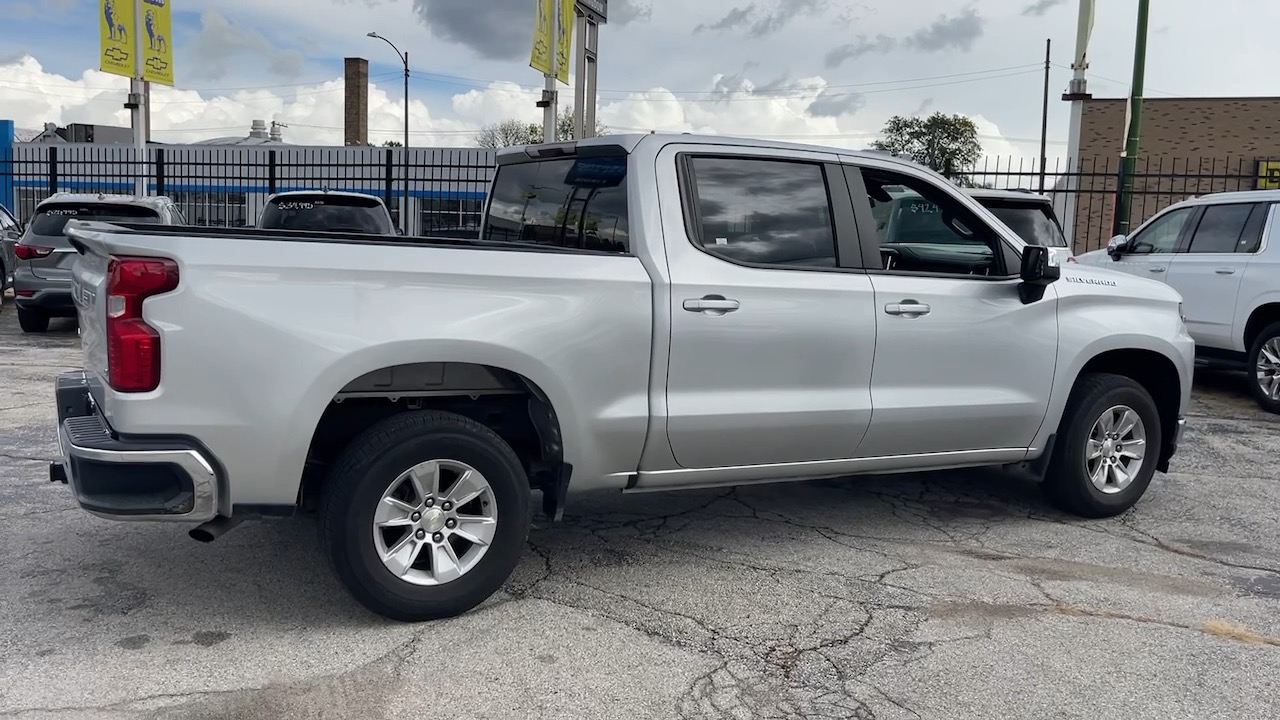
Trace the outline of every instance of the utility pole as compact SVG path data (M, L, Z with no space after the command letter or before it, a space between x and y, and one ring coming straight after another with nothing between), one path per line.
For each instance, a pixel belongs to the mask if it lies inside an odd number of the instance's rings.
M1045 190L1047 158L1047 130L1049 106L1049 96L1051 61L1051 39L1046 39L1046 51L1044 67L1044 76L1041 135L1040 140L1040 159L1039 192L1043 194Z
M1121 171L1116 199L1113 227L1114 235L1127 234L1130 228L1130 218L1136 161L1140 148L1140 137L1145 69L1145 62L1148 28L1149 0L1139 0L1133 72L1128 109L1128 119L1125 149L1121 161Z
M1088 59L1087 55L1094 19L1095 0L1079 0L1076 41L1071 67L1073 74L1062 100L1070 103L1067 161L1067 171L1064 179L1065 211L1062 218L1065 233L1074 248L1078 245L1075 230L1083 164L1081 160L1081 132L1084 103L1092 98L1088 91L1087 80Z
M130 97L127 106L131 111L133 138L140 170L136 176L134 194L138 196L146 196L148 187L147 159L147 123L148 113L146 92L144 86L144 71L142 45L140 36L143 25L143 3L139 0L133 3L134 15L129 39L134 57L134 76L130 81Z

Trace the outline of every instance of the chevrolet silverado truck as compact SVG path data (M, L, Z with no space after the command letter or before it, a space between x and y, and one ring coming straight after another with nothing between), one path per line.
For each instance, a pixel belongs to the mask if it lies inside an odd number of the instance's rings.
M1127 236L1112 237L1106 249L1081 254L1079 262L1165 282L1183 297L1188 332L1196 343L1198 364L1219 369L1243 370L1248 373L1250 390L1261 409L1280 414L1280 272L1280 192L1272 189L1208 194L1176 203L1153 216Z
M1053 504L1084 517L1112 516L1134 505L1176 452L1190 395L1194 351L1174 291L1157 281L1057 262L1047 247L1028 245L961 189L921 166L877 154L726 138L649 133L507 149L499 154L479 238L388 238L325 232L77 223L67 231L79 251L74 294L81 320L85 368L56 379L61 463L51 467L52 480L66 480L83 510L108 519L200 523L190 534L207 542L245 518L317 511L323 548L347 589L369 610L413 622L464 613L498 590L523 555L536 491L552 521L560 519L569 498L592 492L634 493L977 466L1015 467L1040 481ZM872 211L902 185L930 201L942 221L917 238L905 231L882 243Z

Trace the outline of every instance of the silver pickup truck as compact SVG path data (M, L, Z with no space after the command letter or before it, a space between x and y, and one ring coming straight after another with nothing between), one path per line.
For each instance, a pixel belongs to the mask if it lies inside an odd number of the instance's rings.
M1176 451L1190 395L1193 355L1176 292L1155 281L1057 261L1045 247L1029 245L961 190L925 168L876 154L714 137L649 134L511 149L500 154L479 239L380 238L357 234L79 223L67 230L79 251L74 294L81 320L85 369L60 376L56 389L63 462L51 468L85 510L107 519L200 522L192 536L209 541L243 518L318 510L324 548L350 592L374 612L407 621L447 617L473 608L503 585L525 548L534 491L555 520L571 495L593 491L628 493L972 466L1020 466L1041 481L1052 503L1086 517L1110 516L1133 506ZM927 198L943 222L881 242L872 213L901 186Z

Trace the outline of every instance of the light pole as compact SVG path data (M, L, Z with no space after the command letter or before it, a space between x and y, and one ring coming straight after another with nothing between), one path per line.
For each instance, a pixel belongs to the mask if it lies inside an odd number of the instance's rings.
M410 74L409 57L407 51L401 52L397 46L388 39L375 32L368 32L367 37L381 39L392 47L403 64L404 70L404 129L402 153L404 181L404 195L402 199L400 218L400 228L403 234L407 234L407 218L410 187L408 160L409 136L409 82Z

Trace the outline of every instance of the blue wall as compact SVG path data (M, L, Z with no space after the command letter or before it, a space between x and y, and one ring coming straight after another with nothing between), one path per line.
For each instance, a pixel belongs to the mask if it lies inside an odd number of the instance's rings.
M10 120L0 120L0 204L12 212L16 212L16 199L14 195L13 148L15 137L15 123Z

